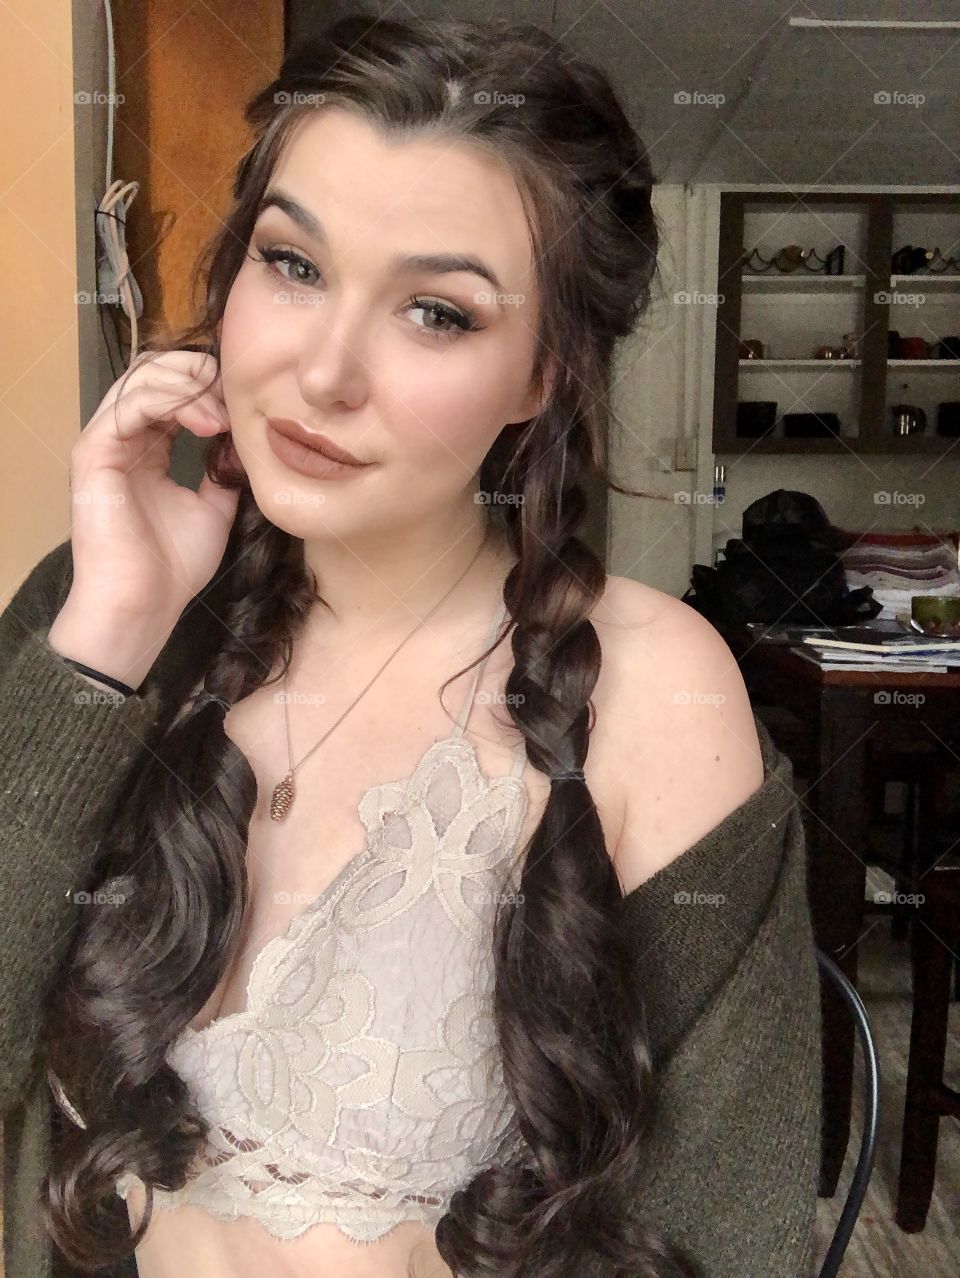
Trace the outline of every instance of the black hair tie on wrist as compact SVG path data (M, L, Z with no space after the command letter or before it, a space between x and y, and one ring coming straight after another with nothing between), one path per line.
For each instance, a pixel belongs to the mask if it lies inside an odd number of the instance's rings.
M80 673L91 677L107 685L126 696L138 696L138 691L123 682L69 658L60 657L66 664Z

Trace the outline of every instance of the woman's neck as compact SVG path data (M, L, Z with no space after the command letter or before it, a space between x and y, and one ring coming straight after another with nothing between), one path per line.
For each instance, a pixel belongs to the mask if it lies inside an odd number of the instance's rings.
M331 608L318 603L313 607L301 633L300 646L310 649L349 651L354 644L367 648L401 641L422 620L432 613L428 624L433 632L461 631L479 615L490 616L502 594L503 583L516 559L503 530L491 525L485 541L482 527L475 536L465 535L454 545L405 558L400 554L378 560L375 569L369 561L361 562L342 547L332 556L333 570L327 566L323 550L311 545L305 548L306 561L317 577L318 592Z

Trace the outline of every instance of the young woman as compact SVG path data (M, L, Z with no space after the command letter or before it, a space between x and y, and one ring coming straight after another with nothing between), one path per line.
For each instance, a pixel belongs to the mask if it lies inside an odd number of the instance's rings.
M146 695L162 729L117 762L124 784L108 816L106 803L68 958L50 985L42 1062L60 1112L44 1186L46 1225L64 1255L82 1269L131 1255L141 1278L716 1275L758 1235L737 1193L715 1210L745 1237L703 1245L694 1223L699 1180L721 1164L706 1098L696 1159L677 1132L677 1113L654 1116L658 1026L682 1030L666 1009L654 1025L635 964L642 957L674 984L662 1005L718 995L782 879L796 924L788 939L811 1006L816 990L794 814L786 844L769 804L780 797L784 763L761 741L735 663L714 630L683 604L627 578L612 578L579 536L591 477L606 479L607 402L615 343L632 331L648 302L659 238L651 207L651 165L603 74L532 26L348 19L293 53L248 109L254 138L208 267L202 323L164 345L159 343L110 391L74 449L70 586L45 641L86 687L117 699L115 716ZM640 945L620 922L619 905L649 883L716 889L727 865L689 858L716 846L729 863L753 857L745 883L756 882L758 913L730 910L717 934L688 908L672 960L670 937ZM790 1189L802 1226L782 1245L794 1278L814 1200L815 1114L807 1110ZM197 493L167 476L172 440L181 426L208 440L205 475ZM657 1219L655 1169L643 1162L657 1129L672 1121L677 1165L658 1154L662 1183L674 1185ZM697 1065L744 1080L762 1069L738 1037L740 1063L719 1056ZM768 1169L741 1143L745 1182L763 1181ZM187 683L155 689L176 650ZM789 1039L773 993L763 1034ZM780 1220L759 1226L771 1275ZM714 878L669 878L675 865Z

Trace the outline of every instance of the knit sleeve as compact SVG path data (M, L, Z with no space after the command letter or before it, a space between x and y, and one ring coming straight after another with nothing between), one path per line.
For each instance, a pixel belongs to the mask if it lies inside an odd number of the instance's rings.
M644 998L654 1061L655 1118L645 1145L637 1208L683 1246L709 1278L762 1274L767 1278L805 1278L813 1269L820 1138L821 1053L819 979L807 893L804 832L789 761L777 751L765 727L757 721L765 772L761 787L707 835L623 899L623 925L635 958L635 974Z
M73 898L89 869L111 811L157 721L161 692L157 682L146 681L142 695L121 700L100 690L66 664L46 642L48 632L66 597L72 566L70 542L58 545L32 570L0 617L0 972L0 1118L23 1098L40 1035L43 999L67 951L81 904Z
M778 751L762 721L755 719L765 775L759 788L698 841L623 898L621 925L630 939L637 977L644 992L656 1059L669 1055L709 1004L742 955L744 947L766 913L790 840L803 840L789 759Z

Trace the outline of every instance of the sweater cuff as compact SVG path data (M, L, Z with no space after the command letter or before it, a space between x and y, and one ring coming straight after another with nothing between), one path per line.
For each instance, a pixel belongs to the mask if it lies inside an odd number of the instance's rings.
M2 695L18 704L4 708L4 731L0 737L0 794L6 818L15 817L39 838L74 841L79 834L100 836L99 825L122 790L139 754L149 748L147 739L159 713L161 688L148 674L140 695L130 697L95 686L65 663L47 642L48 626L25 635L8 667L0 672Z

